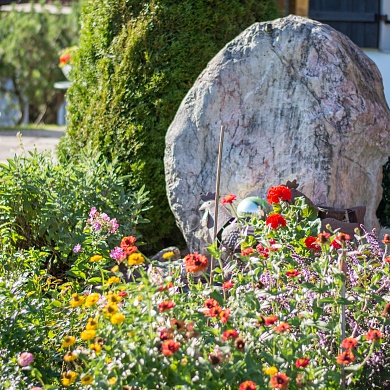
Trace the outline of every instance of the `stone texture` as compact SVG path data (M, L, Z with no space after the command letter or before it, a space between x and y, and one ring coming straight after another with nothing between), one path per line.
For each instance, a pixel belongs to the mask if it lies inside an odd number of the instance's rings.
M201 250L206 239L199 209L202 193L215 191L218 145L221 125L225 126L220 193L224 196L234 192L240 200L252 194L264 198L269 187L297 179L300 190L318 205L346 208L361 205L367 208L365 222L368 228L379 227L375 213L381 198L382 167L386 162L390 153L389 133L390 113L384 96L381 76L375 64L345 36L328 26L311 20L291 15L271 22L254 24L229 43L209 63L183 101L167 133L165 159L167 193L172 210L191 250Z

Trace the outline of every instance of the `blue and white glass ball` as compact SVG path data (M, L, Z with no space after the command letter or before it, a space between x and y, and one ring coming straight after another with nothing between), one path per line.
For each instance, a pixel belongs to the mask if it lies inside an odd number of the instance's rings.
M264 200L258 197L252 196L244 199L238 204L237 209L237 215L242 218L259 217L257 218L265 219L267 215L271 210L270 205Z

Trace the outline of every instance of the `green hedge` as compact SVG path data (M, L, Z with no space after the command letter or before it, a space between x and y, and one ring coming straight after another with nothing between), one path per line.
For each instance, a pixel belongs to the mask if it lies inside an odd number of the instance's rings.
M83 9L79 52L74 61L73 83L68 93L69 103L69 123L67 135L60 144L60 150L70 158L89 142L110 160L117 158L124 174L130 175L130 187L139 188L144 185L150 196L153 207L146 216L153 222L144 228L143 234L151 250L159 249L163 246L184 243L181 234L176 226L166 198L163 158L166 132L182 100L200 73L221 48L254 22L275 19L279 13L274 0L184 0L137 1L133 0L104 0L97 2L88 0Z

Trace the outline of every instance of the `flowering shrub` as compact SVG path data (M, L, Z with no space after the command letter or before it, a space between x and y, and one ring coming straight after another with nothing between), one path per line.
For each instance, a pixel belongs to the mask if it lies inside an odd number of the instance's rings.
M239 221L240 226L253 228L254 236L241 236L241 250L226 264L221 263L213 272L213 284L208 283L207 267L208 259L197 253L190 254L183 259L174 261L168 257L161 263L148 261L135 246L136 240L134 236L117 237L116 249L121 256L109 256L110 248L105 248L102 228L96 230L102 240L85 238L78 253L78 268L86 267L88 274L84 283L68 285L66 291L56 295L56 304L73 321L54 335L55 351L61 354L62 362L57 364L58 378L41 377L46 389L58 388L59 383L66 388L79 389L82 385L92 389L294 389L386 388L389 384L390 358L388 344L390 308L390 281L387 245L383 251L374 235L363 228L353 238L339 232L322 232L314 211L298 197L293 204L279 198L270 216L276 215L285 221L276 228L260 218ZM216 260L222 257L215 243L208 248ZM14 355L15 365L23 352L31 352L27 344ZM88 223L93 225L100 210L92 210ZM108 224L105 231L110 232L113 226Z

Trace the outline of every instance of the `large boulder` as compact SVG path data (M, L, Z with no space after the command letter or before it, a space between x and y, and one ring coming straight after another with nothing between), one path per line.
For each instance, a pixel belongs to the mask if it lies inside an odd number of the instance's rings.
M229 43L209 63L183 101L167 133L165 157L167 192L171 208L191 250L201 250L206 239L199 209L202 193L215 191L218 146L221 126L225 127L220 190L222 195L235 193L239 199L252 195L265 197L268 187L296 179L300 184L299 189L318 205L338 207L366 206L365 224L368 228L379 227L375 213L382 196L382 168L390 154L389 132L390 128L390 112L384 96L381 74L374 63L348 38L327 25L308 19L291 15L274 21L254 24Z

